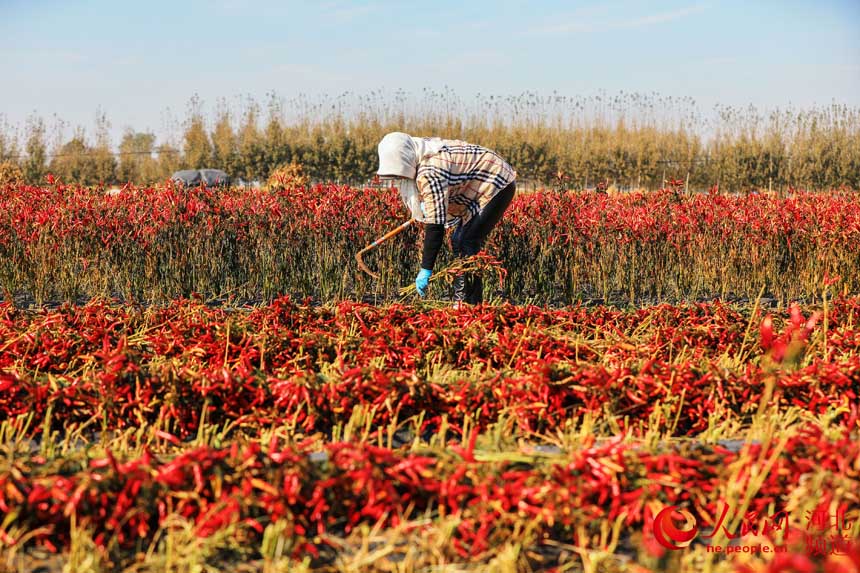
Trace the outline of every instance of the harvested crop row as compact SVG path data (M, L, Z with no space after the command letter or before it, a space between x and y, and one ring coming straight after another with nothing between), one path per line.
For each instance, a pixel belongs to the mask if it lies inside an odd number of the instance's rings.
M756 517L782 512L786 519L759 533L780 541L790 525L796 528L809 504L836 507L852 524L860 515L860 444L845 430L830 438L817 426L809 426L769 444L747 446L737 453L713 446L640 447L620 437L597 443L591 438L572 451L552 455L532 452L496 453L476 448L476 432L467 444L409 452L357 443L306 443L283 446L275 438L264 449L256 441L223 448L185 448L172 457L145 452L138 458L89 457L83 452L55 460L18 454L0 467L0 508L8 517L0 536L6 545L18 542L9 532L37 532L27 539L58 549L68 543L73 517L77 526L91 529L97 545L120 551L136 550L173 514L192 521L198 535L205 537L239 523L257 540L268 525L283 520L288 528L282 533L296 551L317 554L327 535L346 535L362 523L395 526L418 515L438 519L455 515L459 521L451 548L461 559L478 557L513 535L536 544L552 540L575 544L600 533L601 524L618 522L644 552L664 553L649 531L653 515L667 504L688 510L703 524L718 528L720 509L730 504L749 519L745 527L760 527ZM742 510L736 493L749 494L751 502ZM763 467L771 470L760 480Z
M266 307L228 312L188 301L150 310L101 303L33 313L0 306L0 387L0 412L5 417L33 414L31 432L66 431L95 422L100 431L154 424L183 438L197 434L201 422L250 426L285 424L304 432L331 432L361 412L375 429L421 418L421 432L434 431L444 425L457 432L470 422L482 429L505 418L522 432L552 432L588 412L633 427L663 410L664 430L687 436L704 430L716 413L745 421L764 406L793 407L816 414L853 404L860 393L859 330L860 298L831 301L824 334L821 313L793 308L788 316L765 317L717 303L676 307L664 306L626 312L604 308L543 309L511 306L429 310L395 305L383 309L353 302L318 308L281 299Z
M410 229L374 254L374 267L382 272L380 282L361 281L352 257L362 247L398 224L404 218L394 190L327 186L270 191L238 189L125 188L120 194L106 196L98 190L57 185L46 187L8 187L0 195L0 285L12 296L29 296L37 300L119 295L133 300L164 301L194 293L271 300L281 294L310 295L324 301L371 296L390 299L410 279L416 265L418 232ZM547 191L518 195L487 247L510 271L502 293L513 300L568 302L582 298L672 300L718 295L754 298L762 289L783 300L821 295L824 276L841 276L833 291L860 292L860 254L851 246L860 243L860 201L855 193L840 191L817 194L799 192L784 198L767 195L733 196L717 193L687 196L669 189L658 192L618 195Z

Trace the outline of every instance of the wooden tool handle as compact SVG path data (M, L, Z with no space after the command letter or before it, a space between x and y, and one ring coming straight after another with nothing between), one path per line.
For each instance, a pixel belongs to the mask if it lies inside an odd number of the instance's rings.
M384 242L395 236L413 224L414 219L410 219L396 228L390 231L369 245L364 248L355 255L359 268L373 277L378 279L378 274L371 271L364 263L362 257L363 254L375 248Z

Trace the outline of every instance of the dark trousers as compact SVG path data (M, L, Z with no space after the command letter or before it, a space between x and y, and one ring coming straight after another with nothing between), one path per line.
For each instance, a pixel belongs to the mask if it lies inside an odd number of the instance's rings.
M452 235L451 239L453 255L458 258L471 256L477 254L483 247L490 233L500 220L514 197L516 188L513 182L496 194L493 198L478 215L472 218L467 224L458 226ZM483 287L482 278L479 274L471 273L465 273L454 280L454 301L478 304L483 300Z

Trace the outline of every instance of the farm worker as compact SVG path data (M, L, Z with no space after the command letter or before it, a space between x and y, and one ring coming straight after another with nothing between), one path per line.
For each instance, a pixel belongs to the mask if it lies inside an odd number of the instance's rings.
M425 234L420 268L414 284L420 296L425 296L430 277L447 228L456 227L451 238L453 254L459 258L477 254L511 202L515 192L516 172L505 160L492 150L462 141L436 138L421 138L398 132L392 132L384 136L378 145L379 163L378 175L398 188L403 202L417 221L424 223ZM481 302L483 286L481 276L464 274L456 278L454 285L454 304L477 304Z

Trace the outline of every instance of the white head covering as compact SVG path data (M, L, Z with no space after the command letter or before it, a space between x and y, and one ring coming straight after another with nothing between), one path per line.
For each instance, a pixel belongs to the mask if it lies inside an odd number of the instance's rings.
M378 151L380 164L377 174L381 176L399 176L411 179L416 179L418 162L426 155L438 152L445 142L439 138L416 138L400 132L390 132L383 137L378 146Z
M417 174L418 161L425 156L439 151L445 142L439 138L416 138L400 132L393 132L385 135L378 145L378 151L380 163L377 174L381 176L400 176L408 180L399 182L398 189L404 204L410 211L413 218L419 221L423 221L423 206L420 194L415 181Z

